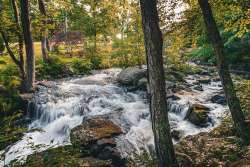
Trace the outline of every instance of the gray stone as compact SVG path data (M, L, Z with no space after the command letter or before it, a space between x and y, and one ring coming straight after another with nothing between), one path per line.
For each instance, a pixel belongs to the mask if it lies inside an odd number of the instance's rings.
M92 143L102 139L107 138L113 137L119 135L123 133L120 127L112 122L113 121L103 119L98 117L99 118L94 118L84 121L83 124L76 127L71 130L71 134L70 135L72 144L75 145L87 145L90 143Z
M193 89L199 91L203 91L203 89L202 85L197 85L193 87Z
M194 104L188 109L185 119L189 120L190 122L197 126L204 127L208 126L209 121L210 119L208 115L208 113L210 109L207 107L203 105L199 104Z
M226 100L225 96L220 95L216 95L212 97L211 100L212 103L218 103L216 104L226 105Z
M139 89L146 90L147 88L148 81L147 78L143 78L138 81L138 85L137 85Z
M134 67L131 67L127 68L123 70L118 74L117 79L118 82L124 85L131 86L137 86L140 79L145 78L147 74L147 70L146 69L142 69Z

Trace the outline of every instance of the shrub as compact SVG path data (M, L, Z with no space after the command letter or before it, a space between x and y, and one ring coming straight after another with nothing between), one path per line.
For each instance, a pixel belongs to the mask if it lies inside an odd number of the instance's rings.
M16 89L16 85L19 85L14 83L18 82L15 76L12 76L6 77L6 74L15 74L15 69L11 69L14 67L8 67L3 71L1 71L1 79L5 78L4 83L3 81L4 86L1 86L0 93L0 146L0 150L4 149L4 148L20 139L23 134L24 130L24 128L22 128L20 124L18 126L17 122L21 120L23 116L23 111L21 111L24 105L22 99L20 98L18 90Z
M101 68L101 64L102 64L101 58L97 57L91 57L90 60L91 65L91 69L100 69Z
M250 80L248 80L244 79L240 77L235 79L237 80L236 85L237 94L241 103L242 110L243 110L246 115L247 119L250 119L250 100L249 96L250 92Z
M5 48L2 38L0 36L0 54L2 54L3 53Z
M10 89L14 88L15 87L19 86L20 83L19 72L16 66L12 65L7 65L5 68L0 71L0 83L4 85L6 87Z
M48 79L51 78L61 78L62 74L64 74L64 69L66 65L58 58L56 57L50 57L49 62L39 61L37 68L37 74L38 78Z
M73 69L74 74L78 74L78 75L82 74L86 74L89 73L92 67L92 66L91 62L84 59L76 59L72 61L71 65L72 71Z

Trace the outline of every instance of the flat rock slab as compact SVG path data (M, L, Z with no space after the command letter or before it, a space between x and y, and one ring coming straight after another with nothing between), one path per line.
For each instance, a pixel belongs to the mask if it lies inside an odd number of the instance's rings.
M130 67L128 68L127 68L123 70L119 73L117 77L117 81L122 84L131 86L135 86L137 85L139 80L146 77L147 73L147 70L146 69L142 69L134 67Z
M123 133L122 129L117 125L112 122L113 121L102 119L104 118L92 118L94 119L90 119L83 122L83 124L72 129L71 134L71 141L74 145L74 143L82 145L87 145L90 143L96 142L97 140L101 140L101 139L114 137Z

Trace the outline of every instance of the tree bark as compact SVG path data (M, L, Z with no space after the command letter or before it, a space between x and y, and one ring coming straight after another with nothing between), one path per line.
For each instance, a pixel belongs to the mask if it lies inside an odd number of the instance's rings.
M148 74L149 87L150 109L151 113L152 127L154 134L155 145L155 149L158 160L158 167L174 167L178 166L175 154L171 136L170 131L170 127L168 117L168 112L166 101L166 95L163 63L162 50L163 41L161 32L159 26L159 21L156 4L156 0L140 0L143 26L145 47L146 51L147 58Z
M0 33L2 37L4 43L7 51L9 55L13 61L17 66L19 69L21 81L21 90L22 90L24 85L26 76L24 64L23 51L23 41L20 24L18 8L17 5L16 0L11 0L10 3L11 6L13 10L14 20L15 18L16 30L16 34L18 38L18 56L16 56L14 52L12 50L9 44L9 40L6 33L2 30L0 30Z
M42 21L43 25L42 25L41 36L42 34L41 41L41 46L43 61L47 62L48 60L48 52L47 52L48 50L47 45L48 47L47 42L48 42L47 31L47 16L44 0L39 0L38 2L39 6L39 10L42 16L43 16Z
M24 84L26 79L25 79L26 77L24 60L23 51L23 45L24 47L22 32L20 24L19 13L18 7L16 1L17 0L13 0L11 1L14 15L16 25L17 29L18 43L19 62L18 65L20 72L22 81L21 85L21 89L25 88L24 87Z
M232 117L235 126L238 134L242 137L244 138L245 118L243 112L242 112L239 100L236 95L234 88L233 82L230 75L229 68L228 64L225 57L224 46L223 42L222 40L218 29L209 3L208 0L198 0L203 16L205 24L207 30L208 36L213 46L217 60L217 66L218 70L225 94L227 101Z
M25 44L26 58L26 76L25 91L30 91L33 89L35 80L35 62L34 51L33 42L32 38L30 21L29 14L29 1L27 0L20 0L21 10L21 17L23 33L24 40Z

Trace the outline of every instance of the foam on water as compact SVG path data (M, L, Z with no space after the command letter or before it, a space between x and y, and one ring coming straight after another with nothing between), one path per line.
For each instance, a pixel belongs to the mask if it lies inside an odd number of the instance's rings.
M25 133L23 138L5 151L5 163L7 164L12 160L16 159L20 161L24 161L28 155L46 150L46 149L70 144L70 130L75 127L81 124L83 119L96 116L103 115L109 119L120 125L125 133L117 138L118 147L124 156L128 156L133 151L140 151L141 148L148 149L153 148L154 142L150 119L148 104L145 93L141 91L129 92L124 88L115 83L114 79L121 69L110 69L96 72L92 75L85 77L64 81L56 82L52 88L41 87L34 97L35 108L33 112L34 120L29 126L29 131ZM201 92L193 90L192 93L184 92L177 94L181 99L177 101L168 100L168 104L170 108L169 118L172 129L181 130L185 136L199 133L203 131L209 131L220 123L220 117L223 115L226 108L223 106L209 102L208 100L213 95L221 91L221 86L217 83L213 83L209 85L203 85L204 91ZM214 122L205 128L199 128L184 119L188 108L189 103L195 102L202 103L211 109L209 114ZM188 76L187 83L193 83L197 78L193 76ZM4 161L0 161L0 166L3 166Z

